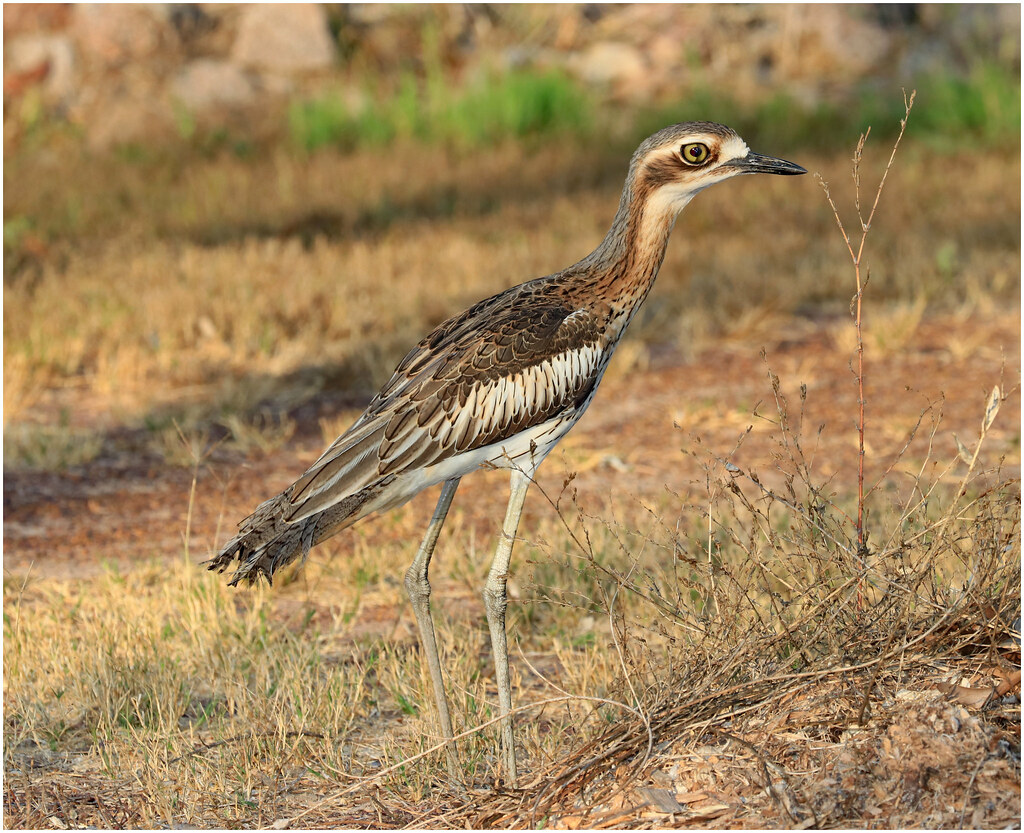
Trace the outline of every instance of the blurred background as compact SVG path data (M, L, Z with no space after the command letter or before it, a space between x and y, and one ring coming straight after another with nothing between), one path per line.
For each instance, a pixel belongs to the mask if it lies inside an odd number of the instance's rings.
M668 123L698 118L725 121L761 152L794 159L830 181L839 206L853 210L850 158L859 135L871 127L864 187L872 193L904 114L904 91L919 91L905 143L869 245L872 302L886 306L890 344L908 344L920 322L939 312L1019 309L1020 9L1018 5L482 5L24 5L4 9L4 468L62 470L105 455L180 462L181 436L195 430L246 453L281 443L306 424L320 443L316 416L360 407L422 333L480 297L572 263L596 246L611 219L629 154L641 138ZM688 361L725 338L769 343L796 326L845 327L852 283L847 255L819 186L807 176L799 182L746 181L702 196L679 226L654 297L632 329L625 366Z

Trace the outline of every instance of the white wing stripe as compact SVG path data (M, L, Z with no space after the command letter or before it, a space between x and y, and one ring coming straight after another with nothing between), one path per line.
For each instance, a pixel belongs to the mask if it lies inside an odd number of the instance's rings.
M418 458L431 445L443 456L446 448L468 449L482 436L498 433L514 424L523 425L558 403L563 403L572 391L580 391L601 366L601 353L595 345L558 354L509 376L503 376L472 387L466 395L465 405L460 407L457 402L449 403L450 411L437 407L428 423L421 427L416 420L407 420L397 433L381 464L388 471L388 462ZM340 471L329 485L334 485L341 475Z

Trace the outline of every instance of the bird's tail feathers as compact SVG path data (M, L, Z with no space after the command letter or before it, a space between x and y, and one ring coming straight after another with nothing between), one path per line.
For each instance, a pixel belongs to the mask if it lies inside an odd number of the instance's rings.
M383 503L378 499L381 493L396 477L389 475L315 514L292 522L285 520L286 513L291 511L290 489L262 504L240 524L238 534L227 543L215 557L203 563L208 569L223 572L238 562L229 584L234 585L244 582L251 585L263 577L271 584L276 572L300 557L304 561L312 547L339 531L351 525L370 512L400 504L410 495L400 494Z
M240 524L238 534L227 543L215 557L203 563L211 570L223 572L237 561L237 566L229 584L234 585L242 582L254 585L262 576L271 585L275 573L301 555L304 560L308 554L316 528L317 516L311 517L300 523L290 524L284 521L283 514L290 504L286 493L277 496L261 504L256 511Z

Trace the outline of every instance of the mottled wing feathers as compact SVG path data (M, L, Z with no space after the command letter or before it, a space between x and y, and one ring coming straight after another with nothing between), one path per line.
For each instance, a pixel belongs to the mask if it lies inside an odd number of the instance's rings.
M517 326L495 327L486 340L478 339L469 344L452 344L445 354L436 357L434 367L426 366L413 386L406 389L407 403L396 406L381 446L380 472L384 473L430 465L452 455L496 443L575 407L584 400L596 381L601 354L600 333L590 313L551 307L539 310Z
M321 511L380 478L433 465L455 455L496 443L578 406L587 398L599 378L603 355L602 328L591 312L522 292L515 299L500 295L484 301L438 327L408 354L356 424L333 444L288 492L291 505L285 519L292 523Z
M353 493L372 484L377 477L376 465L378 449L387 425L387 419L379 417L375 419L362 418L328 448L321 456L290 488L287 493L290 500L289 510L284 514L288 521L299 518L294 508L307 502L319 492L318 485L332 483L344 476L346 480L346 493ZM336 499L326 502L321 509L334 503L345 495L339 494ZM310 514L303 509L302 516Z

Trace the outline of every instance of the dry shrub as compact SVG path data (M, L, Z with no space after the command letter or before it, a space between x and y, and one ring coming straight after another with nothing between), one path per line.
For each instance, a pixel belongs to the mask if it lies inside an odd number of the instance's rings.
M773 472L763 477L704 451L706 503L682 505L676 529L659 522L644 535L646 556L638 559L635 541L622 540L620 567L613 567L585 533L574 535L586 567L603 587L606 613L613 619L624 674L614 698L636 705L641 717L621 712L613 725L551 767L489 823L508 824L528 810L528 824L570 815L569 824L596 825L617 808L635 822L645 802L637 790L668 771L674 795L695 790L688 757L746 754L765 775L751 795L767 790L771 800L761 810L742 810L736 786L717 823L750 824L752 812L771 825L846 825L879 816L885 825L955 825L959 812L987 827L1007 814L1007 801L974 804L970 787L985 792L1018 772L1019 701L1003 698L1019 680L1019 656L1020 554L1019 480L1004 476L998 462L983 470L967 461L952 461L933 480L922 474L903 490L879 482L869 497L869 550L860 558L851 506L838 505L834 488L816 480L775 378L778 399L778 448ZM679 823L701 819L700 800L696 809L678 808ZM995 410L989 402L982 423L980 445ZM936 426L907 440L929 444ZM613 604L620 595L642 600L640 605ZM952 720L957 738L933 723ZM718 779L715 803L730 789ZM891 780L914 782L893 792ZM928 449L922 471L935 468ZM958 702L983 712L970 716ZM584 528L599 521L581 516ZM939 802L943 789L953 798Z

